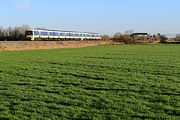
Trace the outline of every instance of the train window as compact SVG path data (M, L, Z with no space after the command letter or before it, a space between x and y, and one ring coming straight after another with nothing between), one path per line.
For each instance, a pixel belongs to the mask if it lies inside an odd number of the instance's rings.
M73 33L70 33L70 36L73 36Z
M66 33L66 36L69 36L69 33Z
M69 33L69 36L72 36L72 33Z
M69 36L69 33L65 33L65 36Z
M57 32L53 32L53 36L58 36L58 33Z
M43 36L47 36L47 32L41 32L42 37Z
M76 33L75 32L75 36L78 37L80 35Z
M74 36L74 33L72 33L72 36Z
M25 31L25 35L33 35L33 31Z
M53 32L49 32L49 36L55 36L53 35L54 33Z
M39 31L34 31L34 35L40 36L39 35Z
M65 36L65 33L60 33L60 36Z

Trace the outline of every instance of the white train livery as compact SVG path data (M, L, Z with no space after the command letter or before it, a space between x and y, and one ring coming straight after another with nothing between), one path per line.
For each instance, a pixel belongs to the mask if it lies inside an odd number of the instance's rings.
M69 31L56 30L40 29L30 29L25 31L26 39L33 40L31 41L36 40L99 40L101 39L101 35L98 33L85 32Z

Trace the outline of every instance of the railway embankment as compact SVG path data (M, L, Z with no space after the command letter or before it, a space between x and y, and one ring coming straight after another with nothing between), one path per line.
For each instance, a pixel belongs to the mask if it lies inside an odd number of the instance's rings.
M9 51L26 50L33 50L46 49L63 48L76 48L92 46L104 45L119 44L112 41L0 41L0 51Z

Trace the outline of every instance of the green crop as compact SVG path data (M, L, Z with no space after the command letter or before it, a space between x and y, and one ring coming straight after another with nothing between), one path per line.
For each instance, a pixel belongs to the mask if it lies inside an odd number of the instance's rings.
M180 119L180 45L114 45L112 46L102 46L72 49L37 50L33 51L0 52L0 119L5 120L11 119L13 120L24 119L40 119L44 120L57 119L88 119L99 120L103 119L107 120L126 119Z

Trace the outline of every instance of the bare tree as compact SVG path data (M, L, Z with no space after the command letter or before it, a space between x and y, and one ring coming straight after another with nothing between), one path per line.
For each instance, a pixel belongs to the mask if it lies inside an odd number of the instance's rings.
M102 35L101 36L102 40L106 41L110 40L110 36L106 34Z
M26 30L28 30L30 28L29 25L23 25L21 26L20 26L19 30L20 34L24 34Z
M2 25L0 28L0 40L3 40L4 38L4 31Z
M130 35L134 33L134 30L127 30L123 33L126 35Z
M12 38L13 34L12 27L7 27L9 28L5 29L5 40L10 40L14 38Z
M25 38L25 30L29 29L30 28L29 25L23 25L19 27L12 27L14 28L10 27L3 29L3 27L0 27L0 38L1 42L3 40L9 40L7 41L16 40L24 40Z
M117 38L123 34L120 32L116 32L113 37L116 38Z

